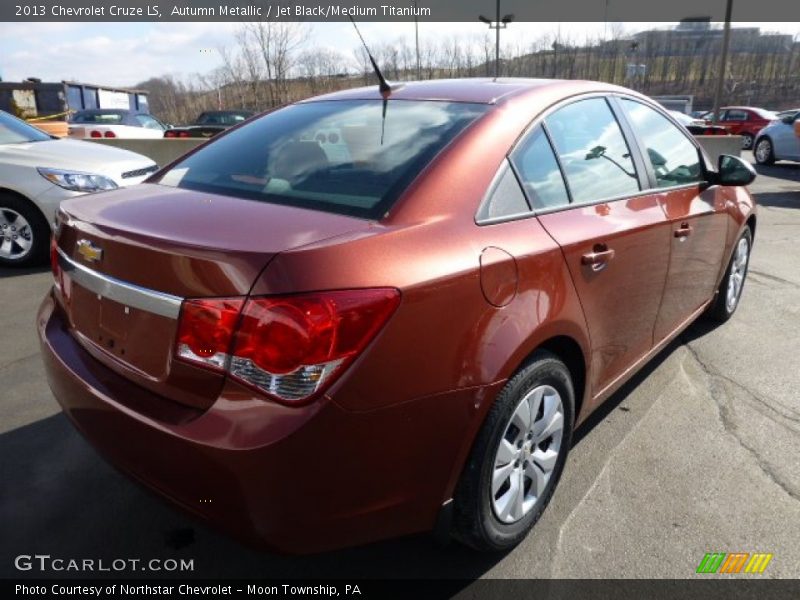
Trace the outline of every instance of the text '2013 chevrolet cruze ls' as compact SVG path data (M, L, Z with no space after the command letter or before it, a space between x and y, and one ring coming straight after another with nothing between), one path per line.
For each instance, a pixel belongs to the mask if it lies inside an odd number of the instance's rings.
M744 187L755 177L751 166L727 155L712 166L694 139L651 100L623 88L591 82L532 80L458 80L409 84L386 93L374 88L345 91L293 104L230 130L151 177L148 184L64 202L51 252L55 284L40 308L38 326L51 389L73 423L112 464L186 509L240 537L286 552L309 552L435 529L479 549L504 550L519 542L542 514L562 472L575 426L701 313L725 321L738 306L755 229L755 204Z

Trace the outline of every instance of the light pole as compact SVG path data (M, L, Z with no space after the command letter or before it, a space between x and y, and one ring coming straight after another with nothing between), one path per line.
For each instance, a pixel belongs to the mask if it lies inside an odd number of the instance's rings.
M493 21L487 17L481 15L478 17L480 21L487 24L491 30L492 29L496 30L496 49L495 72L495 78L500 77L500 30L507 28L508 24L512 22L514 17L513 14L507 14L501 18L500 13L500 0L496 0L496 19Z
M418 11L418 4L417 0L414 0L414 6L415 35L416 62L417 80L421 80L421 64L420 57L419 38L418 19L417 15Z
M718 78L714 97L713 110L713 123L719 122L720 105L722 97L729 47L731 19L732 13L732 0L727 0L725 18L725 22L723 34L723 39Z

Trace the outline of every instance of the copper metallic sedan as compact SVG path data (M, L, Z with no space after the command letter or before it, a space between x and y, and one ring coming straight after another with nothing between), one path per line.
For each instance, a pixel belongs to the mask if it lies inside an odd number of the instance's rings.
M590 82L534 80L458 80L408 84L383 94L375 86L306 100L235 127L151 177L148 184L64 202L51 252L55 284L41 306L37 321L50 385L69 418L107 460L186 510L240 537L286 552L304 553L434 529L485 551L506 549L521 541L542 514L559 480L576 426L701 314L722 322L733 315L741 295L756 225L755 204L745 188L755 172L737 157L724 156L714 166L694 139L657 104L628 89Z

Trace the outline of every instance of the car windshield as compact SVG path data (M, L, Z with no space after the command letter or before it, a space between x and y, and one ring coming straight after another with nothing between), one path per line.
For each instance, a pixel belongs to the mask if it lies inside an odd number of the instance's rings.
M122 122L123 118L123 113L119 112L105 112L101 113L89 112L80 112L75 114L72 120L73 123L85 123L108 124L113 124Z
M17 118L7 113L0 111L0 145L47 141L52 139L49 135Z
M222 136L177 164L162 176L160 184L189 189L374 219L382 217L420 171L456 136L489 108L485 105L434 101L380 100L322 101L294 105L270 114Z

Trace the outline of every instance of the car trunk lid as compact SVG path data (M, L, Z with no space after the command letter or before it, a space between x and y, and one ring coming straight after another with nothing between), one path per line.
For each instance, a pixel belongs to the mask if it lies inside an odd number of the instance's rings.
M132 188L78 198L62 204L61 223L57 238L62 275L61 295L72 333L95 358L136 383L180 403L203 409L215 401L223 382L223 375L172 360L181 301L186 298L246 296L270 258L282 251L369 227L369 221L291 207L146 184Z

